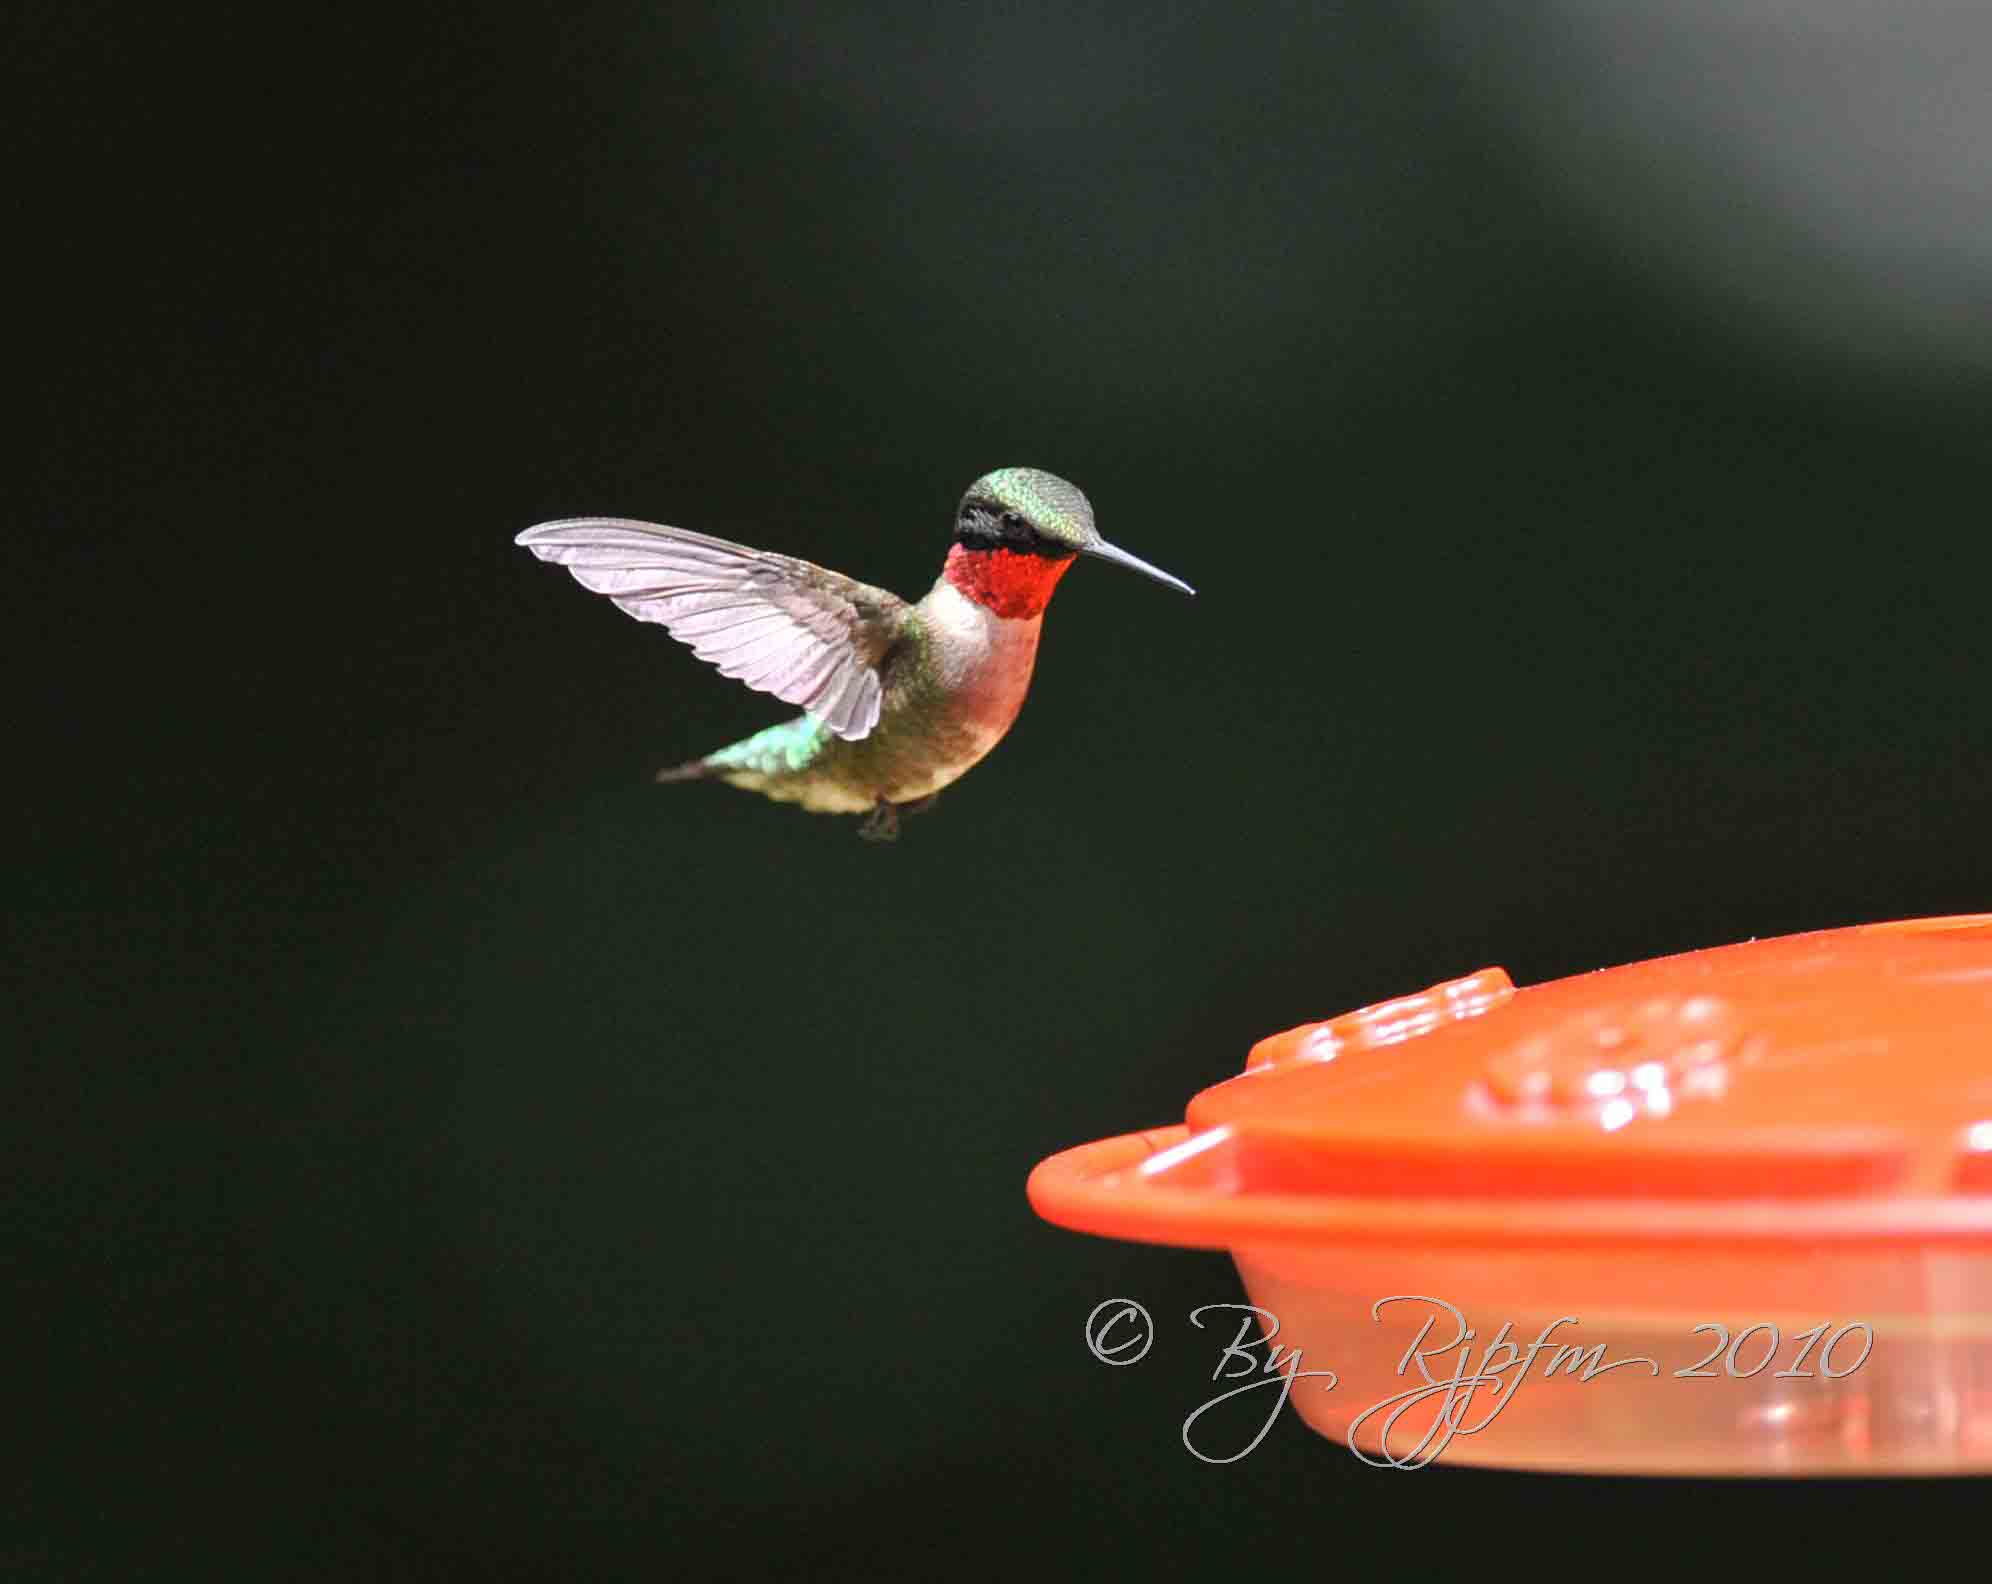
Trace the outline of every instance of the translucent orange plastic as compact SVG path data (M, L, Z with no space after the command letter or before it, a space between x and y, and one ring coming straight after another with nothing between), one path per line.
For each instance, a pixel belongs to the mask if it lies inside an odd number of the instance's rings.
M1438 1442L1446 1461L1599 1472L1797 1474L1992 1472L1992 914L1868 925L1707 950L1519 989L1497 968L1272 1037L1253 1047L1243 1073L1194 1097L1184 1125L1129 1134L1051 1156L1029 1178L1030 1202L1050 1222L1108 1236L1232 1251L1253 1303L1279 1318L1279 1343L1340 1376L1331 1389L1296 1381L1290 1402L1313 1427L1374 1459L1416 1464ZM1389 1425L1371 1407L1451 1371L1484 1378L1475 1392L1431 1391ZM1479 1354L1505 1327L1513 1348L1550 1338L1523 1361ZM1587 1374L1555 1346L1604 1344ZM1437 1346L1464 1323L1476 1334L1448 1353Z

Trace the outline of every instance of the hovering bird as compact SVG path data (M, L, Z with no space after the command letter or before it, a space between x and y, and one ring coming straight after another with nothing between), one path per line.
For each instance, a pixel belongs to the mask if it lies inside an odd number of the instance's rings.
M714 779L813 811L867 815L860 832L873 840L895 837L900 813L920 811L993 748L1014 722L1030 684L1044 610L1059 580L1080 554L1114 562L1193 595L1190 586L1101 538L1086 496L1063 479L1035 469L1006 467L978 479L964 494L955 519L954 542L933 588L915 604L805 561L666 526L615 518L578 518L540 524L519 534L516 541L641 621L658 623L725 674L807 712L704 757L658 772L660 782Z

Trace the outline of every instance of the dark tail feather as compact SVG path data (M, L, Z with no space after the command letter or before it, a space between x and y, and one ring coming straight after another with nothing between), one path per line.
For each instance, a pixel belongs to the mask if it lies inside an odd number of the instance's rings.
M699 759L659 770L653 779L658 783L669 783L691 781L710 778L718 773L705 759Z

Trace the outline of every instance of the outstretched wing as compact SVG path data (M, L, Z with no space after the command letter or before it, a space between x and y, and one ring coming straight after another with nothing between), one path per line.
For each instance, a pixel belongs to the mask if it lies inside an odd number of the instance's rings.
M517 541L543 560L565 566L585 588L606 595L633 618L660 624L725 674L810 712L843 740L862 739L877 725L883 695L879 662L904 630L910 608L898 597L798 559L760 551L686 530L624 519L584 518L544 523L518 534Z

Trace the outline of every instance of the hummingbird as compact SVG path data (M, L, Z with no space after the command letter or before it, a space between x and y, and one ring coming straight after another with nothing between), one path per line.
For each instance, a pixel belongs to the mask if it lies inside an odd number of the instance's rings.
M943 790L987 755L1015 721L1031 682L1044 610L1062 576L1082 554L1126 567L1192 595L1191 586L1101 538L1085 494L1062 478L1032 468L1003 468L974 481L961 499L944 568L917 604L800 559L673 527L619 518L570 518L529 527L515 541L642 621L659 624L723 673L805 712L705 756L657 772L660 783L714 779L813 812L865 815L860 834L878 841L896 837L900 814L927 810Z

